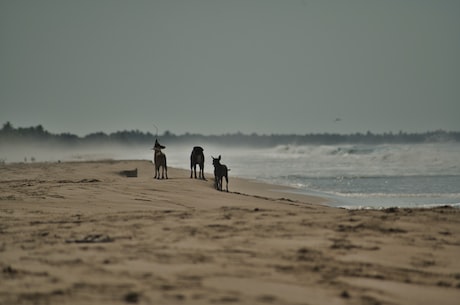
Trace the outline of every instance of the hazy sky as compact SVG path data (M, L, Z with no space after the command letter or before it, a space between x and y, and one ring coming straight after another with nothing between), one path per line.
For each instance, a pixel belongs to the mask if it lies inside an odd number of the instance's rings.
M70 132L82 135L92 132L136 129L155 133L154 123L160 132L217 134L230 132L261 133L371 132L404 131L414 132L440 129L460 131L460 1L428 0L276 0L166 0L162 1L88 0L69 1L63 0L0 0L0 124L10 121L16 127L42 124L47 130L54 132Z

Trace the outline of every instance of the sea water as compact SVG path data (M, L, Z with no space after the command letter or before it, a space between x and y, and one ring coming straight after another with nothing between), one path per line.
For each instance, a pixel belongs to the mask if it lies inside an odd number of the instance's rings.
M268 182L274 184L294 187L297 192L325 197L332 206L351 208L424 207L443 205L460 206L460 143L429 143L424 144L338 145L282 145L271 148L229 148L205 147L206 160L205 171L213 172L210 155L222 155L222 162L231 169L230 176L236 176ZM180 167L189 168L187 160L178 160L179 156L170 152L172 164Z

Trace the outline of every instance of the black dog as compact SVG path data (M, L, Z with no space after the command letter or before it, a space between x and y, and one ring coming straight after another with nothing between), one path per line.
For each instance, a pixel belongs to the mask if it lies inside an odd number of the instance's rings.
M195 146L192 151L190 158L190 165L191 171L190 178L193 178L193 173L195 179L197 178L196 169L197 163L199 166L199 178L205 180L206 180L204 174L204 166L205 158L203 152L203 148L199 146Z
M226 190L228 193L228 170L227 166L220 163L221 158L220 154L219 157L215 158L211 156L213 160L214 169L215 183L215 188L218 190L222 191L222 185L223 177L225 177L226 181Z

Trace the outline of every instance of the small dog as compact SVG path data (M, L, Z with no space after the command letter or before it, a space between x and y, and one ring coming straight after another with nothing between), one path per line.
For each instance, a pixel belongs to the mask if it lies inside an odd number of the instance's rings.
M224 177L225 177L226 183L226 190L228 193L228 171L229 171L226 165L220 163L221 158L220 154L218 158L216 158L212 157L213 161L214 168L215 186L216 189L222 191L222 182Z

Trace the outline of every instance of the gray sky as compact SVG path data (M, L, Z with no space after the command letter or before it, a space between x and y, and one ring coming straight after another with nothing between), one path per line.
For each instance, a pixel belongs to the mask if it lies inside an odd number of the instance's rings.
M0 124L10 121L14 126L33 126L41 124L51 132L71 132L81 135L99 131L110 132L127 129L156 132L152 124L158 125L160 132L217 134L238 132L269 134L273 133L360 132L378 132L397 131L420 132L437 129L460 130L460 1L431 0L319 0L315 1L287 0L166 0L162 1L86 0L73 1L59 0L0 0Z

